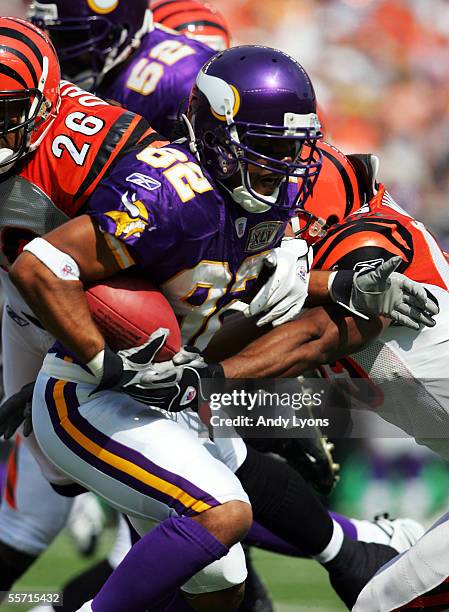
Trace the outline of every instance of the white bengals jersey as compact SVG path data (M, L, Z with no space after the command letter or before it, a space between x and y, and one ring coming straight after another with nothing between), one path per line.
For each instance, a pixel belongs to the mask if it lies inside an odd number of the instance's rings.
M398 206L381 185L378 193L372 201L340 224L333 227L315 247L314 267L318 269L354 269L373 268L397 254L404 260L397 270L412 279L421 282L439 301L440 311L433 328L425 328L418 332L393 324L383 332L378 339L362 350L321 369L326 377L351 379L351 394L354 407L369 408L434 450L449 460L449 326L449 266L447 256L427 229Z

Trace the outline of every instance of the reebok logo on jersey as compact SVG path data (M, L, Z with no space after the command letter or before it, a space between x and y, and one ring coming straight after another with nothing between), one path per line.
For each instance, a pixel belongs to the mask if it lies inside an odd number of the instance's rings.
M139 172L135 172L127 177L126 181L137 185L148 191L153 191L161 187L161 183L155 179Z

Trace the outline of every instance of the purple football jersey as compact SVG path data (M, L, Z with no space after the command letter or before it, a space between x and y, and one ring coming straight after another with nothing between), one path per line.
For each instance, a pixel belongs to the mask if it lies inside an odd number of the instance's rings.
M121 249L123 243L127 246L121 260L131 265L134 261L147 277L159 285L182 322L183 342L204 348L215 331L220 327L225 310L236 300L242 299L250 292L263 264L263 257L266 252L279 244L285 231L291 212L274 207L265 213L251 215L235 203L223 187L217 187L210 175L204 173L187 145L172 144L161 148L148 147L137 153L129 154L116 164L110 175L99 186L90 200L88 213L96 220L102 230L115 237L113 243ZM298 191L297 183L291 183L292 199Z
M156 25L154 29L144 37L139 48L121 71L114 75L113 80L100 87L99 94L102 98L115 100L129 110L144 116L155 130L167 137L171 136L181 103L188 98L199 70L215 52L203 43L188 38L182 35L170 32Z

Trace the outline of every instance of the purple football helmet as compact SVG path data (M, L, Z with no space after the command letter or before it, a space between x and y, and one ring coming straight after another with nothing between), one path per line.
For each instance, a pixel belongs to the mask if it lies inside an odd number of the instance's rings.
M148 7L148 0L33 0L27 17L36 25L42 29L47 30L58 53L63 77L89 90L95 90L104 74L127 57L133 49L139 46L141 38L151 29L152 23L151 12Z
M311 192L320 171L322 156L316 145L322 135L316 109L316 99L312 84L307 74L297 61L281 51L261 46L248 45L231 48L213 56L200 71L192 91L187 115L184 119L189 133L190 146L207 170L220 182L240 172L242 184L231 191L233 199L250 212L264 212L272 206L294 209L303 204ZM252 186L249 168L255 166L283 177L271 196L259 194ZM294 201L288 195L289 181L298 181L298 194Z

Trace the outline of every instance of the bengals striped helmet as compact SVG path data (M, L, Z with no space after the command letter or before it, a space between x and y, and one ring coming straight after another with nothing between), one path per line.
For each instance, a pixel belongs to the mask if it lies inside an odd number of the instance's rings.
M326 142L322 142L317 145L322 155L322 168L311 194L303 206L299 208L297 217L292 218L292 226L297 235L312 244L325 235L329 227L340 222L363 206L370 198L369 193L370 187L362 169L356 165L356 156L346 156L340 150Z
M53 46L45 34L33 25L18 18L0 17L0 172L10 169L18 160L38 146L58 111L60 99L59 90L60 76L58 60Z
M152 0L151 7L154 22L158 23L198 40L204 43L216 51L221 51L230 47L231 39L228 27L222 15L210 5L204 3L199 0Z

